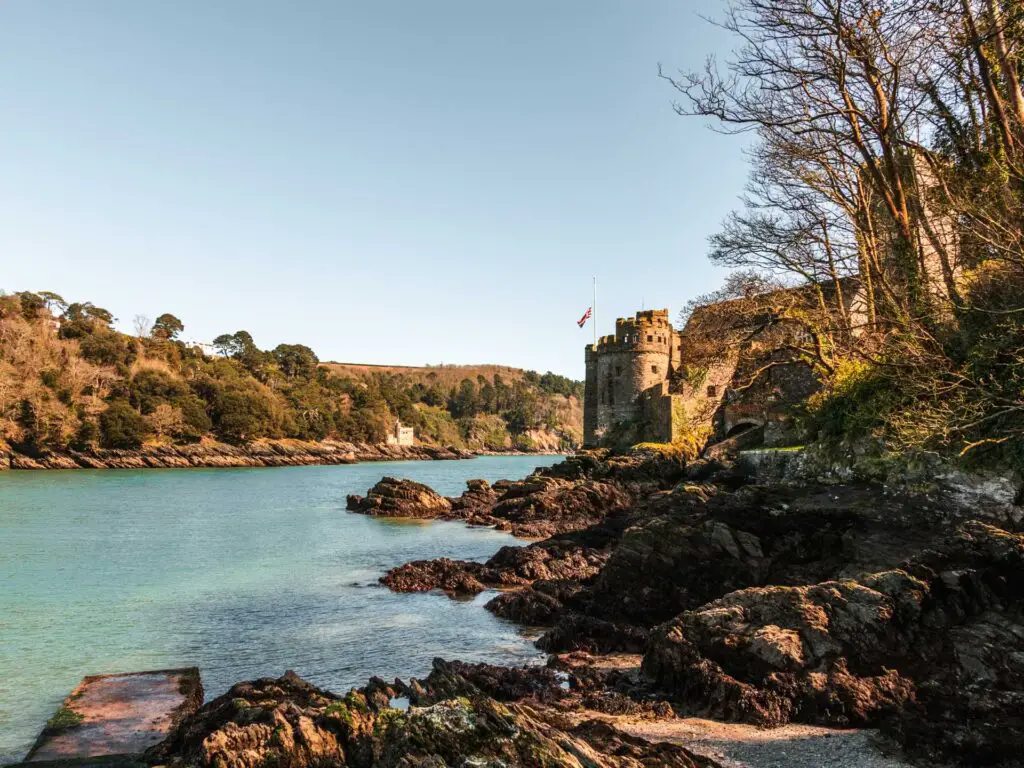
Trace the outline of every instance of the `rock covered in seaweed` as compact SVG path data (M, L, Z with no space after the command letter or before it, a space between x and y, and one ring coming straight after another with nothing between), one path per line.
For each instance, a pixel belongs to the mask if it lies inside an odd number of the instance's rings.
M488 514L498 522L498 527L522 537L541 538L584 529L629 506L632 501L630 494L617 484L593 480L572 481L535 474L523 481L509 485Z
M714 768L717 764L675 745L653 744L623 734L606 725L590 722L574 727L549 711L524 704L503 704L483 694L454 667L443 671L453 695L446 698L437 691L430 701L404 711L387 706L388 697L401 690L416 692L396 681L395 688L375 679L365 688L340 697L311 685L293 673L238 684L180 724L172 735L144 756L149 763L200 768L313 768L437 768L492 765L507 768L623 768L647 765L686 768Z
M391 570L381 577L380 582L395 592L423 592L439 589L451 595L473 595L488 589L481 579L485 577L486 566L478 563L463 561L456 561L446 557L433 560L413 561Z
M609 553L584 546L569 536L556 537L525 547L505 546L484 563L452 560L447 558L411 562L390 570L379 581L396 592L420 592L438 589L450 594L477 594L489 588L520 587L528 585L537 580L571 580L578 583L593 579L605 563Z
M472 479L467 481L467 490L463 492L461 496L451 498L453 517L474 521L479 518L483 518L482 522L488 517L491 509L500 497L500 493L485 480L481 479Z

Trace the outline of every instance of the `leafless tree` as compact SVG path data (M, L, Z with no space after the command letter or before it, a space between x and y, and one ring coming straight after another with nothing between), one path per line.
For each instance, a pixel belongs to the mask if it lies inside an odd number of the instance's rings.
M141 314L136 314L133 319L133 328L135 336L139 338L149 338L153 326L153 322L148 316Z
M702 72L663 76L679 91L678 113L711 118L716 131L756 131L752 175L741 209L729 217L711 243L711 259L742 270L749 290L752 271L783 284L805 286L795 293L769 287L727 303L737 326L758 328L758 320L802 329L783 345L827 375L845 359L858 359L890 379L909 405L905 416L892 419L894 430L919 447L934 442L970 449L1024 438L1021 354L1024 342L1024 7L1019 0L732 0L719 24L740 40L734 55L723 63L710 59ZM857 308L849 307L845 284L858 280Z

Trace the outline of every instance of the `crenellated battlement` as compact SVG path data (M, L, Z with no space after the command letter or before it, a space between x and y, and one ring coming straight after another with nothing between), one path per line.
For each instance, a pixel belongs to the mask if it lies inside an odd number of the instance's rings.
M649 310L638 312L634 318L617 318L614 334L599 337L596 348L596 353L639 351L659 351L671 347L676 341L678 334L669 321L667 308L663 310ZM594 345L587 345L588 354L595 352Z

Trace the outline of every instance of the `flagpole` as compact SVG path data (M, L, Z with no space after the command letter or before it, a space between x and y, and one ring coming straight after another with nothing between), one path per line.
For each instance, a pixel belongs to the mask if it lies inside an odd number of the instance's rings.
M596 274L593 278L593 329L594 345L595 351L597 346L597 323L598 319L597 312L597 303Z

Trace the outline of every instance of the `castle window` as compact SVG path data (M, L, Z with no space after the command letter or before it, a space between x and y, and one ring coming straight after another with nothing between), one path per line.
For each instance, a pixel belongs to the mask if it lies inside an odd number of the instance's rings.
M708 385L707 388L707 397L712 398L717 397L717 387L714 385Z
M651 367L652 373L656 374L660 371L657 365L652 365Z
M616 365L615 369L615 373L616 377L620 376L622 372L621 366Z
M648 343L653 341L653 335L648 335L647 338Z

